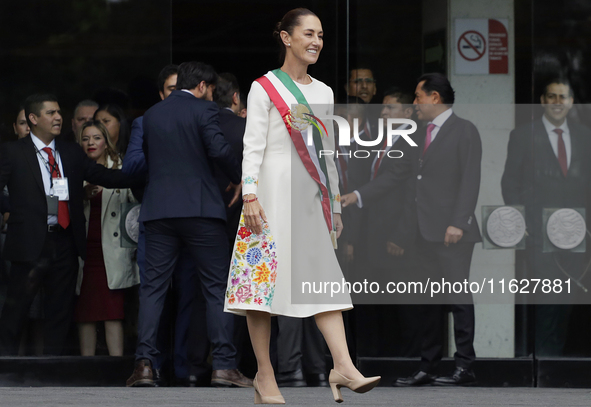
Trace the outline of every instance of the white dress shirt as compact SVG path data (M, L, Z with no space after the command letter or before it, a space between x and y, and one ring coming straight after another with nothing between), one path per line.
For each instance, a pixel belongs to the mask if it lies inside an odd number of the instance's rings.
M561 126L557 127L548 121L545 115L542 116L542 121L547 132L553 151L558 159L558 134L552 130L557 129L557 128L563 130L563 134L562 135L565 146L566 153L567 159L567 168L570 167L572 151L570 134L566 118Z
M432 120L429 124L434 124L435 126L431 133L431 143L434 141L440 129L447 120L453 113L453 111L451 107Z
M59 167L60 173L63 178L64 174L62 163L59 153L55 151L55 140L52 140L48 146L31 132L30 134L33 142L39 153L36 154L39 164L43 181L45 194L50 196L51 190L50 169L46 164L49 160L48 154L41 149L48 147L52 150L55 159ZM57 215L48 215L47 220L48 225L56 225L58 221Z

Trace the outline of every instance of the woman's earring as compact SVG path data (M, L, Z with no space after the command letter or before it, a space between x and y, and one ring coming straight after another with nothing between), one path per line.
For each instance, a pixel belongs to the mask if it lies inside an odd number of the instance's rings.
M289 43L286 45L289 47L292 45Z

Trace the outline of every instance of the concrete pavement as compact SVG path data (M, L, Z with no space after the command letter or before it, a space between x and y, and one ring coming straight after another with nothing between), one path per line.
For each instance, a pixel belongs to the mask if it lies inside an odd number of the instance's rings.
M32 387L28 388L4 387L0 389L0 407L42 406L46 407L79 406L124 406L153 407L176 406L253 406L254 389L176 388L63 387ZM397 388L379 387L366 394L358 395L346 389L342 389L344 400L343 406L447 407L467 407L471 406L488 407L527 407L591 407L591 389L508 388ZM329 388L284 388L282 391L288 406L336 406Z

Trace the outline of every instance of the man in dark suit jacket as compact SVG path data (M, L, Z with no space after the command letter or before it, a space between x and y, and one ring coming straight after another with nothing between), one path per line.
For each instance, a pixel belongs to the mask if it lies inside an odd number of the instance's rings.
M344 195L351 192L370 181L370 171L371 159L364 155L369 152L360 150L371 149L359 145L353 137L354 119L358 118L358 134L360 139L368 141L378 134L377 128L371 126L371 122L367 117L367 112L369 108L361 98L354 96L348 96L340 102L335 113L346 118L350 126L351 134L351 144L347 146L335 145L336 155L335 160L339 174L339 191ZM342 212L343 223L347 225L339 239L339 246L337 253L346 277L350 270L355 270L360 267L364 267L367 260L361 254L365 254L361 248L364 244L365 238L365 212L353 205ZM356 246L359 253L355 255Z
M253 384L236 369L235 348L232 343L233 316L223 312L228 270L228 250L225 232L225 210L219 189L212 174L213 161L217 162L234 184L240 185L240 169L233 153L218 126L218 107L211 101L217 75L210 66L195 61L179 65L176 89L171 95L148 110L143 118L144 150L148 167L148 179L139 219L144 223L146 234L146 266L145 279L140 288L140 309L138 325L138 346L136 352L136 368L127 382L128 386L150 384L153 379L152 367L159 353L155 344L165 295L182 245L187 246L199 270L207 306L208 333L213 347L213 368L212 381L224 381L231 385L248 387ZM235 186L237 198L240 187Z
M482 148L478 131L472 123L456 116L451 109L454 101L454 92L447 78L440 74L425 74L420 78L415 93L415 102L418 118L430 123L416 135L420 142L418 147L412 149L406 160L401 160L392 174L392 179L403 179L410 172L411 181L407 192L408 212L406 226L395 230L388 245L391 253L399 253L416 241L419 269L433 279L451 282L469 280L470 265L474 244L482 240L475 216L475 209L479 192ZM447 307L441 304L422 306L424 328L419 372L409 377L397 379L396 386L414 386L428 384L451 385L466 384L476 381L471 367L476 357L473 345L475 324L473 300L470 293L461 293L438 300L450 304L453 316L456 347L455 359L456 369L450 377L436 377L437 369L443 354L443 321Z
M393 187L388 176L397 164L400 154L411 154L412 147L401 137L397 137L392 146L387 146L385 137L383 144L370 149L382 151L370 157L370 181L360 186L351 193L342 196L342 203L344 207L354 204L364 209L367 235L363 240L364 246L357 249L359 255L363 250L367 259L366 265L360 272L364 273L353 280L359 281L365 280L379 282L382 287L390 281L413 281L417 278L414 269L411 278L408 249L406 254L397 256L388 251L388 239L405 214L406 194L407 186L403 179ZM365 326L395 326L394 333L387 336L360 338L359 341L366 341L367 348L375 349L376 353L387 352L391 355L410 357L418 355L420 344L418 317L419 308L415 305L396 304L387 306L381 305L363 305L356 307L362 314L357 323L359 331L363 331ZM394 86L385 92L381 116L386 126L388 119L411 118L414 110L412 105L413 97L410 93L406 93ZM404 124L399 127L405 129L411 126Z
M62 351L72 318L78 267L78 256L84 259L86 252L86 240L85 219L83 211L84 181L109 188L126 188L139 183L117 170L110 170L88 158L79 145L55 138L60 134L62 122L59 105L54 95L38 95L29 96L25 103L25 112L31 131L30 135L15 142L5 145L1 155L0 190L8 186L11 208L5 247L5 258L12 262L6 302L0 320L0 353L5 354L16 354L23 322L26 317L32 301L41 286L45 286L44 305L44 353L59 355ZM59 194L59 182L56 178L66 178L67 194Z
M232 73L220 73L213 96L213 98L220 109L219 125L226 140L231 146L237 160L241 166L243 155L243 141L246 125L246 118L239 116L241 109L241 96L239 84L237 78ZM216 164L214 175L223 198L226 211L226 232L228 240L228 248L232 251L234 246L243 206L241 200L230 206L235 193L228 187L231 181ZM237 363L243 371L250 371L254 368L255 359L247 329L246 318L234 316L234 342L237 349ZM204 331L205 319L199 319L195 312L191 327L191 340L194 345L198 342L197 337ZM197 359L200 346L191 346L190 354Z
M243 140L246 124L246 119L237 115L240 104L240 95L238 83L236 78L233 74L227 73L223 73L219 75L219 79L213 96L215 101L220 109L219 125L226 140L230 145L239 164L241 166L243 154ZM221 192L226 209L227 225L226 229L230 248L232 250L235 238L237 233L242 207L242 201L230 206L230 203L233 199L234 193L228 187L231 181L216 164L215 173L215 177Z
M236 77L229 73L223 73L219 75L213 95L213 99L220 109L219 116L219 125L226 140L230 145L239 164L242 162L243 138L246 124L246 120L236 114L240 106L239 88ZM203 299L200 298L190 320L188 340L188 349L189 359L194 363L193 370L198 376L203 370L203 361L206 364L210 346L207 337L207 324ZM214 175L222 196L226 212L226 234L228 238L228 247L231 253L238 228L242 207L242 201L230 205L234 197L234 191L228 188L231 182L218 165L214 163ZM234 336L237 347L237 364L240 364L242 337L246 332L246 321L242 318L235 318L235 329ZM212 386L219 386L214 381Z
M399 159L398 151L410 153L409 144L401 137L396 138L392 146L387 146L385 136L382 144L374 147L364 147L368 150L380 150L380 154L373 153L371 157L362 159L366 161L364 172L367 178L366 182L357 183L356 188L349 193L342 196L342 205L346 207L355 203L360 208L366 209L364 220L368 234L363 241L365 247L358 249L366 251L368 260L373 267L382 268L390 268L392 264L392 257L388 253L386 243L391 231L397 226L399 220L404 213L405 203L404 199L406 187L403 182L398 183L393 189L388 175ZM388 118L403 118L410 119L412 115L411 96L403 93L397 88L393 88L387 91L384 101L381 115L386 126ZM404 129L410 126L405 124L399 127Z
M587 208L591 182L589 157L591 153L591 131L586 127L572 120L567 120L567 115L573 104L573 92L567 80L558 77L548 83L541 98L544 111L542 118L511 131L505 168L501 183L504 201L508 205L525 205L527 232L526 244L527 274L523 278L560 279L564 280L569 278L560 270L561 266L574 279L580 278L584 268L585 253L563 252L543 253L544 235L543 208ZM572 295L567 294L560 297L559 305L535 305L535 349L537 354L547 356L562 356L568 327Z
M178 272L173 273L172 289L168 293L169 298L173 296L176 302L174 307L165 307L161 318L157 344L161 352L153 365L154 385L159 386L165 382L166 372L160 372L166 365L168 358L172 358L174 370L175 385L182 386L210 385L208 358L210 347L207 337L207 329L203 328L189 341L189 332L194 331L192 321L197 320L204 321L199 327L205 326L205 311L206 305L202 294L196 266L187 248L183 246L176 266ZM147 175L147 165L143 149L144 134L143 129L143 116L135 119L132 124L130 142L123 162L122 171L129 174L138 174ZM170 64L164 67L159 74L158 79L159 94L162 101L169 96L176 87L178 66ZM144 281L145 269L145 230L141 222L138 243L137 258L140 274L140 280ZM171 308L176 309L176 314L173 319L174 323L174 347L170 339L171 313ZM141 203L144 193L144 187L134 189L134 195ZM169 353L174 348L174 355ZM173 304L170 300L165 304Z

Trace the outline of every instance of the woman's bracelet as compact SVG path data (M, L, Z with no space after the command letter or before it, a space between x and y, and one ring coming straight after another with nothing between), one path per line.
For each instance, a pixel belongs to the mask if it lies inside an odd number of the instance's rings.
M258 198L256 197L252 199L243 199L243 203L250 203L258 200Z

